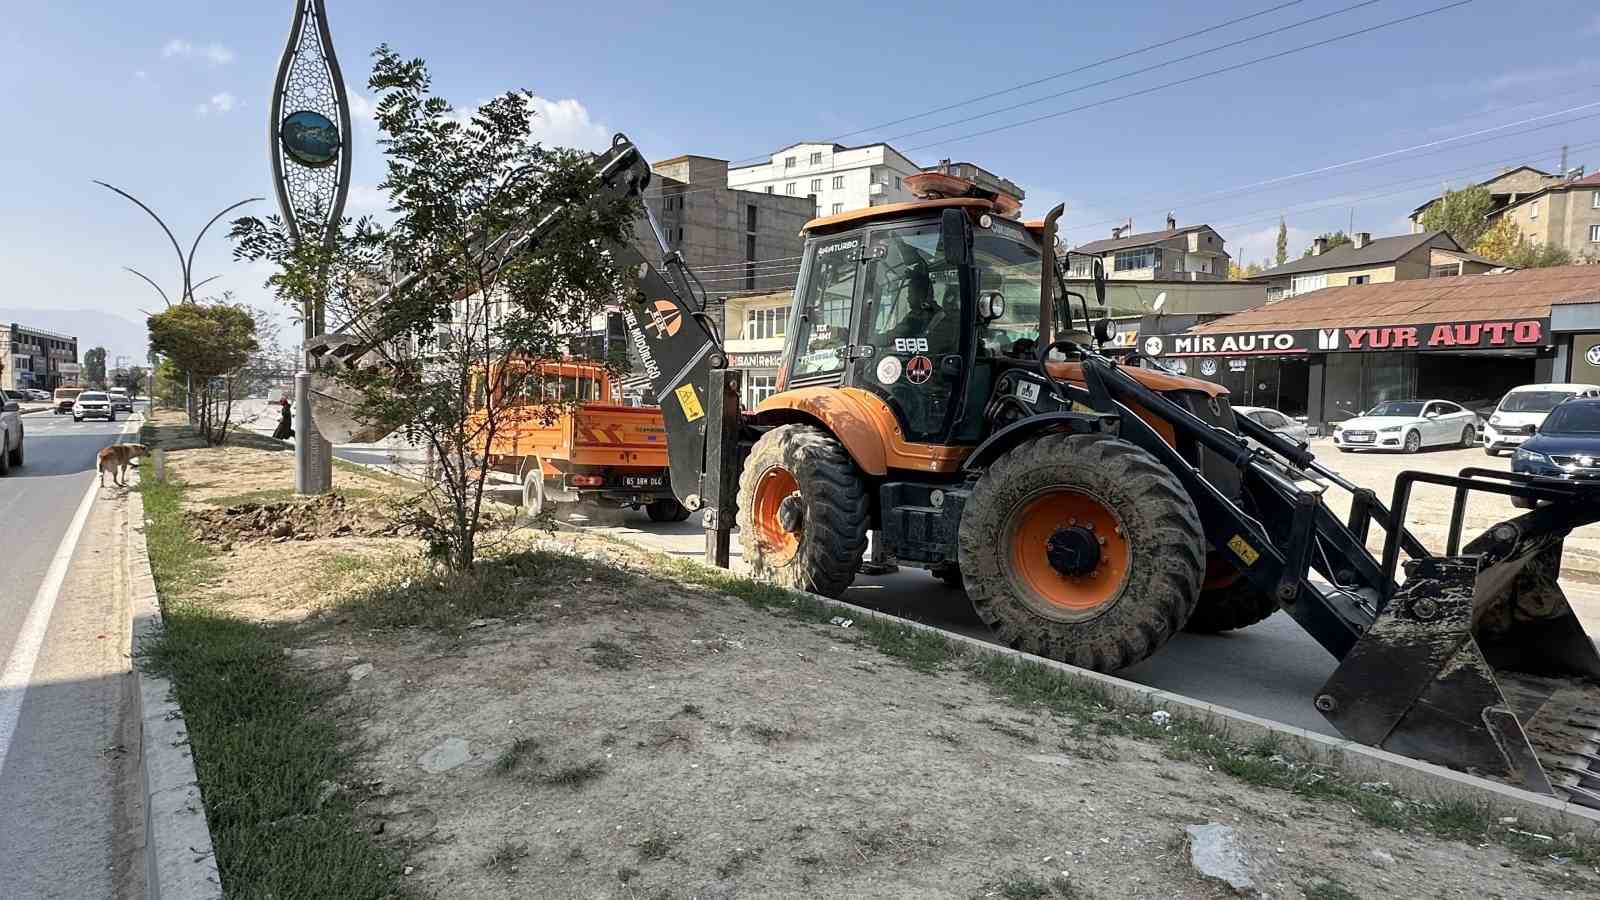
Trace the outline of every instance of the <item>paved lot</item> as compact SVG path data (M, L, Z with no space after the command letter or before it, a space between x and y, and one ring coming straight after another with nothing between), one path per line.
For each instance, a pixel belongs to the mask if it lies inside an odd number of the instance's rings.
M129 613L123 577L124 510L113 499L118 489L95 487L94 463L97 450L117 440L128 423L72 422L70 418L36 414L25 417L26 465L0 481L0 556L4 574L0 590L0 750L0 898L142 896L142 809L138 801L139 751L129 653Z

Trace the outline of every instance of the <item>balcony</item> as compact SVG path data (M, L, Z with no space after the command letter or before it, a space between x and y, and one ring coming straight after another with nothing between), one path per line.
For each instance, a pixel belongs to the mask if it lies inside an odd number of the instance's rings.
M870 183L869 188L869 195L873 197L883 196L888 191L888 185L883 182L875 181Z

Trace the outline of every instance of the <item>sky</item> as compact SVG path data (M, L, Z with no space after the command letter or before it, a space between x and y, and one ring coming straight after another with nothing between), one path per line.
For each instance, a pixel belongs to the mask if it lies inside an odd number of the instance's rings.
M514 87L539 95L537 131L546 142L595 149L622 130L653 160L690 153L751 162L799 140L887 141L923 165L949 158L977 163L1023 186L1029 216L1064 202L1063 235L1071 245L1097 239L1131 216L1136 231L1159 230L1170 210L1181 224L1212 224L1238 260L1270 258L1280 215L1288 224L1292 256L1322 232L1351 228L1381 236L1408 231L1407 214L1446 185L1458 187L1524 162L1553 172L1567 144L1570 164L1600 170L1600 15L1592 2L1505 2L1438 0L1287 0L1013 2L996 8L968 2L587 4L327 0L329 21L356 117L350 214L381 212L383 166L366 83L372 49L381 43L428 61L437 93L466 108ZM267 146L270 92L294 0L53 2L9 4L0 32L0 308L83 308L137 321L162 304L154 290L122 269L136 267L175 293L181 273L171 246L144 213L91 181L117 184L156 208L186 246L214 213L247 196L268 198L244 209L262 215L275 211ZM275 309L262 267L235 262L221 223L202 242L194 273L245 302Z

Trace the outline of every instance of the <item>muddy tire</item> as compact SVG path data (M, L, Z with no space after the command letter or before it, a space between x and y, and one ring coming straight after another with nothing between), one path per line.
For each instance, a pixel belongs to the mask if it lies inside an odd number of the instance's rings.
M692 513L676 499L662 498L646 504L644 508L651 522L681 522L687 520Z
M1205 567L1203 530L1195 505L1175 476L1149 453L1127 442L1104 436L1051 434L1032 440L1006 453L981 477L966 505L960 530L960 567L977 615L1009 646L1101 672L1114 672L1148 657L1184 627L1196 605Z
M930 572L947 586L959 590L965 590L964 577L958 564L946 563L931 569Z
M791 424L773 428L756 441L744 465L739 483L738 522L742 552L754 575L787 587L837 597L851 585L867 546L868 500L862 477L842 445L826 431L811 425Z

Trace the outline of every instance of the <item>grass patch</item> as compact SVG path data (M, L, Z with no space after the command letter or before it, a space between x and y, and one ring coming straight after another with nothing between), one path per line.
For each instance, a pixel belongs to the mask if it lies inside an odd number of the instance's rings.
M539 775L537 780L547 785L567 787L575 790L605 774L607 768L602 760L591 760L585 762L561 767Z
M716 873L719 879L727 879L737 876L745 870L749 863L759 858L762 853L761 849L736 848L725 861L717 866Z
M1058 874L1047 879L1041 880L1025 874L1013 874L987 886L980 896L996 896L1009 900L1076 900L1080 895L1067 877Z
M1360 898L1342 884L1336 881L1325 879L1320 879L1304 887L1306 900L1360 900Z
M275 630L209 610L186 598L217 570L210 550L191 540L181 516L181 484L143 484L151 562L164 605L164 627L139 660L143 667L172 680L184 713L223 885L230 895L257 897L334 896L365 899L407 896L397 858L375 844L355 820L355 801L347 789L323 800L324 783L347 784L351 779L350 757L340 749L349 738L333 723L316 715L328 698L328 690L288 666Z
M509 775L518 770L524 763L529 761L538 762L541 758L538 753L539 743L536 739L523 737L516 740L498 757L492 767L493 772L500 775Z
M636 660L634 654L626 647L613 641L605 639L598 639L587 646L593 653L592 660L598 668L621 671L632 668Z
M653 833L640 842L636 848L639 858L643 861L658 861L665 858L676 844L682 840L682 835L676 832L672 832L667 834Z
M465 572L439 572L423 560L412 560L396 567L395 575L356 592L341 606L359 628L424 628L452 633L471 620L482 618L507 618L541 607L548 598L571 598L573 588L624 588L637 582L637 576L572 555L553 551L536 550L481 557L473 569Z

